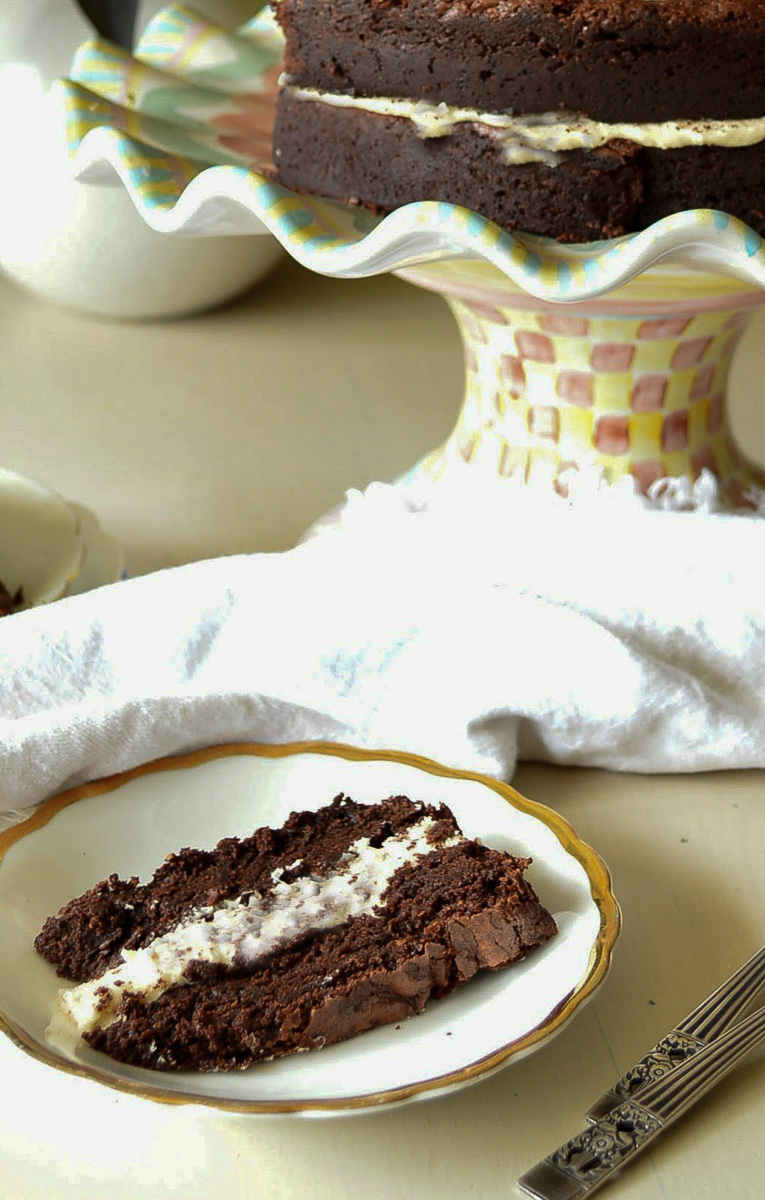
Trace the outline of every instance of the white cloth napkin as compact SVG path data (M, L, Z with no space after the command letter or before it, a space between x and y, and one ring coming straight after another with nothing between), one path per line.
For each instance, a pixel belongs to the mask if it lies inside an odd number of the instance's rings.
M567 503L508 488L492 499L471 489L436 489L425 501L407 487L373 485L364 495L354 495L333 527L287 553L220 558L140 577L0 621L0 814L5 822L58 790L171 753L228 741L340 740L368 747L406 749L455 765L509 778L519 757L648 773L765 766L765 521L755 516L649 510L629 496Z

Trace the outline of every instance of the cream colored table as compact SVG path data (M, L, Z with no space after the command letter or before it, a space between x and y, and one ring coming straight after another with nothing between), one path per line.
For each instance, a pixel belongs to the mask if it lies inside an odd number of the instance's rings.
M152 1200L156 1197L326 1200L396 1200L411 1196L485 1200L513 1196L517 1175L581 1126L585 1107L682 1015L765 940L765 774L751 772L689 777L634 777L525 764L513 781L522 792L561 810L611 865L625 921L611 974L597 997L560 1036L530 1058L457 1095L345 1120L245 1119L167 1109L113 1094L38 1066L4 1042L0 1043L0 1197L4 1200ZM253 293L225 309L190 322L123 326L88 321L39 303L0 278L0 462L38 477L97 512L106 528L123 543L132 574L215 554L286 548L349 487L394 477L451 430L459 403L460 348L443 302L390 278L354 283L329 282L287 264ZM602 1194L633 1200L756 1200L765 1193L765 1058L755 1055ZM765 422L759 419L765 319L758 319L747 339L734 381L736 431L754 457L765 464Z

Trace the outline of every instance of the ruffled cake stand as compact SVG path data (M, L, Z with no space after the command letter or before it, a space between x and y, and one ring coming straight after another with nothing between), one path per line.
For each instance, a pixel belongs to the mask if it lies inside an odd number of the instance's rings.
M268 13L234 31L219 28L184 6L165 9L151 22L132 57L106 42L90 42L77 53L70 79L59 85L75 173L86 182L106 182L116 172L148 224L158 231L189 236L262 232L264 225L296 260L315 272L343 279L389 272L444 296L456 318L465 344L465 403L449 439L412 468L407 480L439 482L469 465L473 477L494 482L503 478L564 493L575 476L592 475L607 484L627 480L640 492L656 492L666 481L714 479L724 505L752 507L760 497L761 478L733 444L727 419L727 383L732 356L751 313L765 298L765 252L761 238L735 218L707 209L676 214L633 236L577 247L506 232L474 213L452 205L428 201L410 205L380 220L360 210L293 193L273 182L270 137L282 49L281 37Z

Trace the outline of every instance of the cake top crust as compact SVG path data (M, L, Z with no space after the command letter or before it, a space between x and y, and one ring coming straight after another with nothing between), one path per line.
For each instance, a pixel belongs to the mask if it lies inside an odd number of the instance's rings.
M645 25L671 27L723 26L726 30L737 23L749 27L765 19L765 0L434 0L438 12L495 12L502 17L514 15L536 21L542 16L552 17L560 26L569 26L579 34L612 34L617 31L629 34L630 27ZM369 0L370 9L392 7L391 0ZM406 6L408 0L402 0L402 6Z
M568 111L609 123L749 119L765 116L765 75L761 67L765 46L765 0L280 0L276 14L286 36L285 71L295 85L360 96L403 97L497 113L532 114Z

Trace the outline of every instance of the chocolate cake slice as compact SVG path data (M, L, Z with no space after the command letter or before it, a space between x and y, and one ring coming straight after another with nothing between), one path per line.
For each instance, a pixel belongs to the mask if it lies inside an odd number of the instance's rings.
M483 969L496 970L515 962L556 934L555 923L523 875L530 862L463 837L448 807L420 804L400 795L366 806L341 795L319 811L294 813L280 829L262 828L246 839L226 838L210 851L186 849L170 856L146 884L111 876L49 918L34 943L38 951L75 985L61 990L47 1037L69 1051L81 1040L123 1062L156 1069L232 1070L302 1050L339 1042L376 1026L399 1021L422 1010L428 999L445 995Z
M765 234L765 74L760 68L765 48L765 0L280 0L276 15L286 37L285 67L274 132L274 155L279 177L286 186L387 211L412 201L435 200L464 205L505 226L579 243L638 230L675 211L709 207L730 212Z

